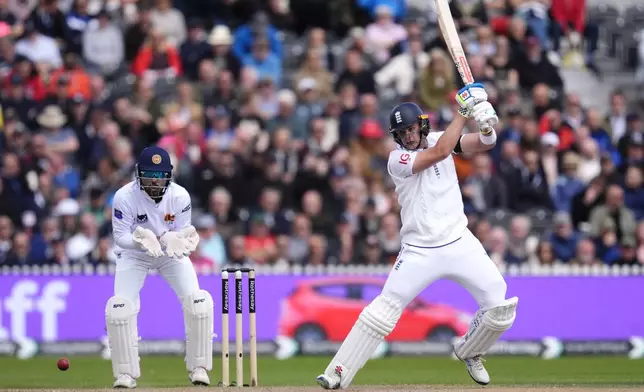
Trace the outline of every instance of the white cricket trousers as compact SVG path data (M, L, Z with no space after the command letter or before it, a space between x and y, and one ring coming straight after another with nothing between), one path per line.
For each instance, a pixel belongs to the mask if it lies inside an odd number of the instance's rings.
M195 270L189 258L185 257L180 259L168 259L156 261L143 260L129 257L125 257L117 260L115 271L114 292L115 296L122 296L131 300L135 304L137 309L140 309L140 300L139 295L149 271L155 268L163 278L171 287L180 300L193 293L199 290L199 284Z
M405 307L427 287L436 280L444 278L454 281L468 290L475 299L482 310L487 310L496 306L505 300L507 286L497 267L487 254L480 242L470 231L466 230L461 238L449 244L439 247L422 247L422 244L403 244L398 257L384 286L382 294L398 301Z

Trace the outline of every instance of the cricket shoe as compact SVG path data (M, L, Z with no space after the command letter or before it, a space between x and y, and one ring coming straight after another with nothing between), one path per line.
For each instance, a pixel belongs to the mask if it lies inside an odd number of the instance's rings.
M466 364L468 372L472 379L477 383L481 385L486 385L490 383L490 378L488 373L483 364L484 360L480 355L472 358L465 359L461 360Z
M316 382L324 389L329 390L333 390L340 389L340 377L338 376L330 376L326 374L321 374L316 378Z
M206 370L201 367L199 367L190 373L189 378L191 382L193 385L206 386L210 385L210 380Z
M113 385L113 388L118 389L132 389L137 387L136 381L133 377L128 374L122 374L117 377L117 378Z

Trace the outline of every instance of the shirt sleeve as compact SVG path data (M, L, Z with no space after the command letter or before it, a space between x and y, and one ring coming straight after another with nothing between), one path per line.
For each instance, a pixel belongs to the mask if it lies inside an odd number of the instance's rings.
M113 202L112 220L113 236L115 244L124 249L137 249L136 243L133 240L132 233L132 229L134 222L134 216L131 211L130 207L126 202L123 196L122 192L117 192L114 197Z
M413 165L417 154L418 153L414 151L396 150L391 152L389 157L388 164L388 170L390 175L395 178L400 179L405 179L413 175L412 170Z
M178 231L182 229L191 225L191 216L192 212L191 199L189 193L185 190L181 190L183 191L178 194L175 202L179 212L175 215L175 230Z

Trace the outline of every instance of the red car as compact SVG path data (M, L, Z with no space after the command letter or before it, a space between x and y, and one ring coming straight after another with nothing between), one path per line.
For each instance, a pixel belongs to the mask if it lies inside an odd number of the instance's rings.
M347 335L361 312L381 291L385 281L381 279L366 277L343 277L339 278L322 278L301 281L289 296L284 299L281 305L281 312L279 324L279 335L293 338L299 341L342 341ZM464 335L467 331L473 315L458 310L446 305L431 304L417 298L404 311L397 325L387 339L389 341L450 341L455 337Z

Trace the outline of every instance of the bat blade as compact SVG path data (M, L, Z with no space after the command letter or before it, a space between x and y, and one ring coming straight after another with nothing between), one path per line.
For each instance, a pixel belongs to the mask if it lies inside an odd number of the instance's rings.
M435 0L437 14L439 24L445 43L456 66L458 72L464 84L467 85L474 83L474 79L462 46L449 6L448 0Z

